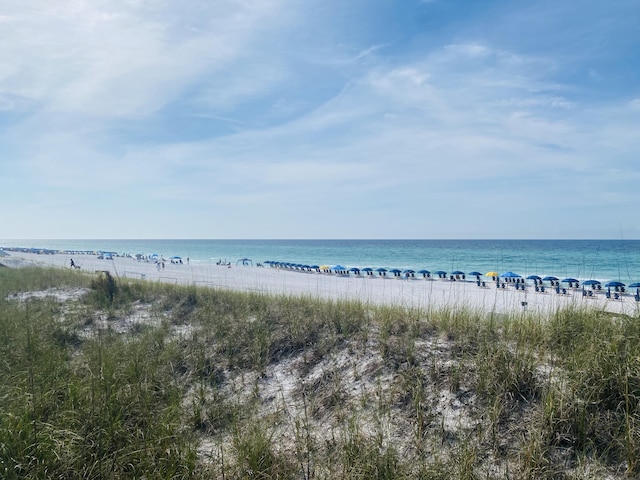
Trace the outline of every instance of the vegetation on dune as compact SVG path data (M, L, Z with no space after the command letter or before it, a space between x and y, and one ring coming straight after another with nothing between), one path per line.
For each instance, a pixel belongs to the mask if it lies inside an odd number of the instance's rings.
M486 314L461 308L423 311L294 297L232 292L134 281L62 269L0 269L0 478L105 478L406 479L636 478L640 473L640 319L591 310L567 309L542 319L520 312L511 316ZM59 295L68 290L79 292L76 296Z

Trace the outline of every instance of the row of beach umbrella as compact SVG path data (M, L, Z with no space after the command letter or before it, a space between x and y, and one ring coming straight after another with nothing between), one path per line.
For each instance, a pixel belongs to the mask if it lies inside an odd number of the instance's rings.
M465 272L458 270L453 271L449 273L442 270L431 271L424 269L419 270L407 269L387 269L382 267L374 269L370 267L359 268L355 267L348 268L341 265L312 265L266 260L264 264L275 267L306 271L313 271L330 273L347 274L351 273L358 274L363 273L367 275L373 275L374 272L382 276L390 273L396 276L413 276L416 274L421 275L425 278L431 278L432 275L441 278L447 278L447 275L451 275L457 278L475 277L479 280L481 276L489 277L496 281L500 279L509 279L514 280L523 278L520 274L510 271L502 273L491 271L484 273L477 271ZM580 284L580 280L570 277L561 279L554 276L547 276L543 277L536 275L530 275L525 278L535 282L568 283L570 286L575 285L577 288ZM615 281L604 282L604 287L620 289L626 286L623 282ZM582 281L582 286L593 286L595 289L603 284L598 280L591 279ZM640 289L640 282L635 282L628 285L629 288L633 288Z

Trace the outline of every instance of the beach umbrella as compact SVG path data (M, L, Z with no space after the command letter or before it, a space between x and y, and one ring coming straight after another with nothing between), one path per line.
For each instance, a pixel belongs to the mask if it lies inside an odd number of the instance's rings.
M359 273L360 271L360 269L356 267L351 267L348 271L356 273Z
M404 273L415 273L415 271L411 269L407 269L402 272Z
M347 268L343 266L338 264L338 265L331 266L331 270L336 271L346 271L347 269Z
M423 270L420 270L416 273L423 274L430 274L431 272L425 269L421 269Z
M610 281L605 284L605 287L624 287L625 285L624 283L617 281Z
M387 269L381 267L375 270L375 271L379 273L380 276L386 275Z
M475 276L477 277L482 276L482 273L477 271L473 271L468 273L469 276Z
M583 282L582 283L583 286L593 285L597 285L602 283L601 282L597 280L593 280L591 279Z
M499 273L494 271L490 271L490 272L485 273L485 276L490 277L498 277L499 275Z
M636 282L629 284L628 287L631 288L640 288L640 282Z
M553 276L546 276L541 280L546 281L558 281L559 279L557 277Z
M527 279L532 280L541 280L541 277L537 275L530 275L526 277Z
M389 271L395 275L393 276L398 276L400 275L402 271L399 269L395 268L390 270Z
M519 274L509 271L500 275L501 278L521 278L521 274L520 276Z
M321 270L327 271L331 269L331 266L327 265L323 265L318 268Z
M569 277L567 278L563 279L562 278L561 283L575 283L579 281L579 280L574 278Z
M457 270L452 272L453 275L465 275L465 272L459 271L461 270Z
M374 270L370 267L364 267L366 268L362 268L361 271L370 272L371 272Z

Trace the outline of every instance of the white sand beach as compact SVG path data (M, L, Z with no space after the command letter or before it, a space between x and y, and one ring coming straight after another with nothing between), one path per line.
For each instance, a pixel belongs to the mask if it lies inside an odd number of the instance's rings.
M523 312L548 314L567 306L584 307L636 316L640 315L640 303L634 299L635 290L621 294L619 299L607 298L602 290L593 296L583 296L582 288L568 288L565 295L556 293L554 289L547 287L544 293L537 292L530 283L525 290L516 290L513 284L507 284L506 289L496 288L495 282L486 281L487 287L478 287L475 281L455 281L436 279L393 277L368 277L364 275L340 275L325 273L295 271L267 266L262 267L231 264L227 266L206 263L174 264L167 261L163 269L152 263L125 257L115 257L111 260L101 259L94 255L43 254L11 252L9 256L2 257L1 263L11 267L29 263L69 268L71 259L85 272L108 271L116 277L138 278L148 282L163 282L244 291L307 296L338 300L349 299L375 304L397 305L412 308L428 309L453 308L468 308L490 313Z

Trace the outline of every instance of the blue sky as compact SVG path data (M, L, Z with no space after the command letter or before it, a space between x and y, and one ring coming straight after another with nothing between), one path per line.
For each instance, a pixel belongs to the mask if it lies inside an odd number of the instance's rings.
M640 28L640 0L451 1L447 0L219 0L215 1L75 0L4 0L0 14L0 238L640 238Z

